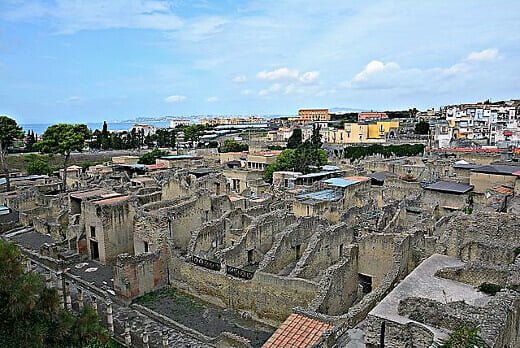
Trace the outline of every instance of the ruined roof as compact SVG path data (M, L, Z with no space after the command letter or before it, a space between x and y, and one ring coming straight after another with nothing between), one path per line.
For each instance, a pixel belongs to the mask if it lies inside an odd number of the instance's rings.
M99 196L110 193L108 191L100 189L95 189L97 190L92 190L79 192L71 193L70 196L71 198L82 199Z
M149 165L145 165L145 167L149 170L155 170L166 169L166 166L163 164L153 164Z
M486 166L482 166L472 169L471 171L473 172L489 174L502 175L517 175L513 173L520 171L520 166L504 165L484 165Z
M341 178L330 178L322 182L330 186L339 187L343 188L362 182L370 180L368 179L370 178L362 177L345 177Z
M342 193L336 190L330 189L325 189L325 190L310 192L301 194L296 197L299 201L303 203L310 204L319 202L332 201L336 201L342 198Z
M502 185L494 188L493 189L494 191L505 195L512 195L514 194L514 190L513 188Z
M298 178L314 178L328 175L333 174L340 174L343 172L339 171L320 171L322 172L311 173L299 176Z
M384 182L384 180L388 177L396 177L397 175L391 172L386 171L382 171L380 172L375 172L368 175L370 178L376 181L380 182Z
M95 204L100 205L107 205L116 204L127 200L130 197L127 195L119 195L117 196L111 197L99 200L94 202Z
M334 325L299 314L294 313L289 316L275 332L265 343L262 348L288 347L301 348L314 346L320 339L324 332L332 328Z
M429 190L449 193L462 194L470 191L474 188L473 185L466 184L454 182L444 181L438 181L434 183L426 186L424 188Z

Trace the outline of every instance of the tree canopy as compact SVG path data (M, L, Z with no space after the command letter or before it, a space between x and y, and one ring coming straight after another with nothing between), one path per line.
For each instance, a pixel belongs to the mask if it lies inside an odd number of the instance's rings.
M292 133L287 142L287 148L290 149L294 149L301 145L303 137L302 136L302 130L299 128L295 128Z
M90 132L86 125L82 124L57 124L48 127L42 136L42 140L36 143L34 147L42 153L53 154L60 154L64 156L64 161L63 165L64 169L63 176L63 185L62 189L66 192L66 186L67 166L71 153L74 151L82 152L86 144L86 140L90 138Z
M57 291L46 287L44 282L39 274L31 272L25 272L23 264L23 258L19 249L13 244L0 240L0 302L0 346L5 347L84 347L92 343L98 343L104 346L108 340L107 332L101 325L96 312L87 306L79 315L75 315L61 308Z
M14 139L24 138L24 133L21 128L16 121L6 116L0 116L0 159L2 170L6 178L6 188L8 192L10 190L9 169L7 165L6 158L8 151L10 146L12 146Z
M56 154L60 154L65 156L70 155L71 152L76 151L80 152L84 149L86 141L90 136L90 132L85 124L57 124L48 127L42 136L42 140L35 144L35 146L41 153Z
M223 145L219 148L219 152L223 153L232 152L237 152L248 151L249 147L247 144L243 144L238 142L238 141L231 139L226 139Z
M424 121L421 121L415 124L415 133L418 134L424 135L429 133L429 131L430 127L428 122Z
M168 152L166 151L162 151L158 149L155 149L143 155L139 158L138 163L141 164L149 165L154 164L156 163L156 159L160 157L168 154Z
M315 126L313 129L313 134L310 139L301 144L294 149L287 149L281 152L274 163L267 166L264 172L264 176L268 181L272 181L272 176L275 171L280 171L287 170L301 172L305 174L318 170L319 168L327 163L327 153L321 147L321 134L319 134L320 128Z

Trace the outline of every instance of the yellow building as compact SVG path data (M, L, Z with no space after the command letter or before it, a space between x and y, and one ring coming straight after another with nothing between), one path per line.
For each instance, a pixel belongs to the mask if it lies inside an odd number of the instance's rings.
M392 129L397 129L399 126L399 121L376 121L378 122L368 124L368 138L371 139L376 139L385 138L387 133Z
M396 130L399 126L399 121L378 121L373 123L344 123L344 129L329 129L325 131L324 139L327 143L336 144L367 143L379 143L385 141L388 133Z

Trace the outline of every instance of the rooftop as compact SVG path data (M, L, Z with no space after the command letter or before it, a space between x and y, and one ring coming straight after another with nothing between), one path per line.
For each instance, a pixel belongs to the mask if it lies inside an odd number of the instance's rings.
M345 177L341 178L330 178L322 182L330 186L339 187L344 188L358 183L367 181L370 179L366 177Z
M334 325L299 314L294 313L289 316L262 347L264 348L287 347L302 348L314 346L321 338L324 332L332 328Z
M126 195L119 195L117 196L111 197L102 199L94 202L97 205L110 205L119 203L125 201L130 197Z
M517 175L513 173L520 171L520 165L518 166L514 165L486 165L484 166L480 166L471 170L473 172L489 174L502 175Z
M325 189L325 190L303 193L295 197L303 203L311 204L313 203L329 201L335 201L339 200L343 197L342 193L336 190L330 189Z
M474 188L472 185L454 182L444 181L438 181L434 183L426 186L424 188L429 190L449 193L462 194L470 191Z
M105 194L108 194L109 192L105 190L97 189L99 190L92 190L79 192L71 193L70 196L71 198L82 199L93 197L101 196Z

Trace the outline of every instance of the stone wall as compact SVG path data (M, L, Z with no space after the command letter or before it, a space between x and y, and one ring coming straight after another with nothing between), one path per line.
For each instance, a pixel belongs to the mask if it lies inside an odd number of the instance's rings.
M122 254L117 257L117 261L114 268L114 289L117 295L126 300L130 300L159 288L167 284L168 280L167 275L166 263L162 256L160 250L153 253L144 253L137 256L133 256L126 254Z
M229 247L217 253L217 257L227 264L233 266L240 267L248 263L256 263L261 261L266 253L271 249L276 234L282 231L288 226L296 221L295 216L284 211L274 211L257 217L252 224L248 227L235 245ZM248 260L248 251L252 250L252 260ZM248 209L247 214L252 213Z
M328 226L328 221L315 217L301 218L294 224L288 227L287 230L275 236L275 240L271 249L265 256L259 266L259 270L267 273L280 274L289 274L299 260L306 248L313 234L321 230L325 230Z
M345 251L347 256L342 260L336 264L331 266L326 270L324 275L319 284L320 289L320 293L309 307L309 309L314 310L320 313L331 315L340 315L346 312L357 299L358 287L358 275L357 271L358 267L357 247L352 245Z
M355 231L343 223L335 225L328 229L315 233L311 239L306 250L290 275L311 280L319 276L320 273L337 262L343 257L348 254L347 246L355 240ZM357 263L356 270L357 272Z
M272 324L277 324L281 322L292 313L292 308L298 306L306 307L318 294L318 284L307 280L295 278L289 278L257 271L252 280L244 280L227 275L223 271L217 272L184 261L173 256L170 260L170 279L173 285L205 300L225 308L231 308L235 310L251 312L254 317Z

